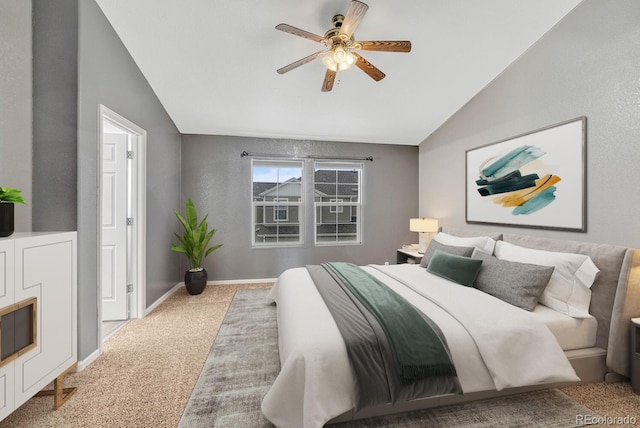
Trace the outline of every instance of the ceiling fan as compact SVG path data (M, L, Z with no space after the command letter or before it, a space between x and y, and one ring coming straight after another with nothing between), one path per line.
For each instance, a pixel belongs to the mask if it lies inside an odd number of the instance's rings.
M279 74L283 74L322 56L322 61L327 69L322 86L322 92L331 91L338 71L348 70L354 64L377 82L385 77L384 73L356 52L361 50L395 52L411 52L411 41L356 41L354 33L368 8L366 4L357 0L353 0L346 15L338 14L333 17L332 22L334 28L329 29L323 37L283 23L278 24L275 29L324 44L326 48L276 70Z

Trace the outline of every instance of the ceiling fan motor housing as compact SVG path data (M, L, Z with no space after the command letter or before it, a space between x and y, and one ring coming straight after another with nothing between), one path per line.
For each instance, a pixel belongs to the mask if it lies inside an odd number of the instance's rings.
M341 14L335 14L332 19L332 24L334 28L329 29L324 36L326 43L330 49L333 44L342 42L344 45L351 46L355 41L355 36L353 33L348 40L345 35L340 36L340 30L344 21L345 16Z
M344 22L345 16L341 14L337 14L333 16L332 21L332 25L337 28L340 28Z

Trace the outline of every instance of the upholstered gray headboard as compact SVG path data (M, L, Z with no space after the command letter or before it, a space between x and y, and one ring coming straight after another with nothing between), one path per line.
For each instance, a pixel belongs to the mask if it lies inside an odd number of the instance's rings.
M506 233L502 234L490 233L457 228L443 227L442 232L457 236L473 236L488 235L520 246L537 249L584 254L589 256L601 271L591 289L592 293L590 312L598 320L598 328L596 340L596 346L607 350L607 366L610 370L629 377L630 318L640 316L640 251L619 246L535 237Z

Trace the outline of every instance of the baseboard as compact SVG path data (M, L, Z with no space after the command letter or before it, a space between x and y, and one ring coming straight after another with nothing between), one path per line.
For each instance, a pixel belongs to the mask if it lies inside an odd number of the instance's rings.
M93 362L99 357L101 353L99 349L96 349L96 350L84 359L78 362L78 364L76 368L76 372L79 372L83 370Z
M184 286L184 282L180 282L182 283L178 283L163 295L159 298L145 310L144 316L147 316L149 314L154 310L174 293L182 287Z

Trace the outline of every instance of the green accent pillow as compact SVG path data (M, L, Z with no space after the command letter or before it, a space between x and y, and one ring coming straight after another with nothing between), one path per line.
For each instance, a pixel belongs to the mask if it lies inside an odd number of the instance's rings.
M436 250L431 258L427 267L427 271L431 273L465 286L472 286L477 276L482 264L482 260L456 255Z
M443 244L439 242L434 239L432 239L422 258L420 265L422 267L427 268L432 256L436 250L440 250L440 251L461 256L470 257L474 250L474 247L461 247Z

